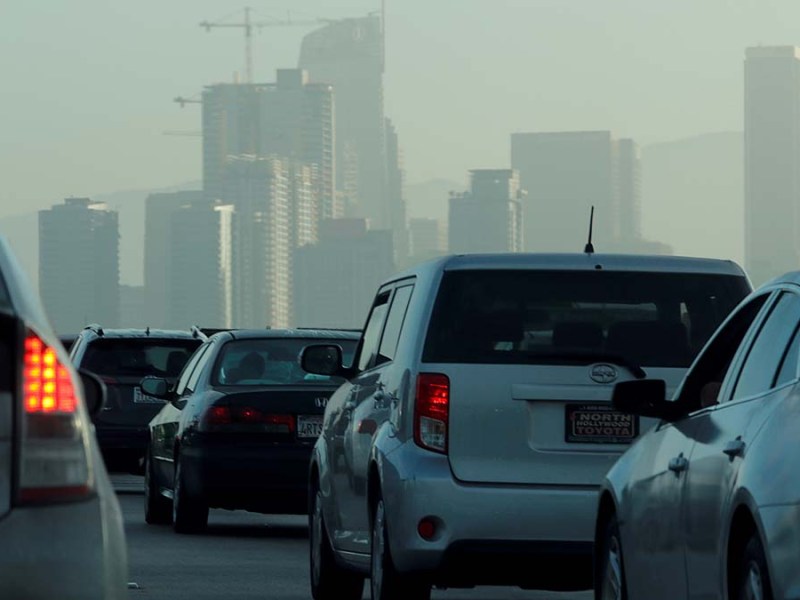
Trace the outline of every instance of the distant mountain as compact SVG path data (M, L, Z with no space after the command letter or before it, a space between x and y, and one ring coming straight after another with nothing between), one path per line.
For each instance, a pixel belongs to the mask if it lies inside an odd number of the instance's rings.
M645 146L642 150L642 185L643 233L646 238L656 239L672 246L675 254L731 259L742 265L744 248L743 136L742 132L719 132Z
M445 179L434 179L405 186L405 194L408 218L435 218L441 220L445 226L447 222L449 191L464 192L467 188L466 182L460 183Z

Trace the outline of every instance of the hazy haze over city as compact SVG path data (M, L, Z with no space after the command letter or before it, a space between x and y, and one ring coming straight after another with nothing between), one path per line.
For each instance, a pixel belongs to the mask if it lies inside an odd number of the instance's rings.
M436 179L466 184L468 168L508 168L510 134L517 131L604 130L635 139L643 148L643 229L646 236L671 245L676 252L742 259L741 227L743 210L741 192L735 185L727 207L728 182L712 187L708 215L720 235L710 235L707 227L682 231L673 216L669 189L652 190L653 181L669 179L648 177L649 146L715 132L741 132L743 119L743 59L746 46L797 44L800 4L793 0L676 0L668 2L633 0L463 0L459 3L423 0L387 1L386 111L398 128L408 186ZM88 196L127 190L149 190L198 181L201 175L201 138L163 133L200 131L200 107L191 104L181 109L171 98L197 95L207 83L233 81L235 72L244 72L242 30L203 31L197 23L234 13L242 7L234 3L208 0L119 2L46 0L38 3L14 3L5 5L6 30L0 38L0 66L5 76L0 144L3 184L0 194L0 217L33 212L71 195ZM300 41L314 26L268 28L254 35L255 81L273 81L276 68L296 66ZM378 1L293 0L289 4L251 2L257 18L285 18L290 6L293 18L359 16L381 8ZM128 257L141 242L122 235L122 281L140 283L141 267ZM409 217L445 214L447 197L434 207L408 193ZM716 170L742 169L734 148L731 160Z

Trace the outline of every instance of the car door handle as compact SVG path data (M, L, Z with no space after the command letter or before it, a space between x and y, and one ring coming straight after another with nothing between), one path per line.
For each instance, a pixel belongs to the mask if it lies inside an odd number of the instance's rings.
M684 471L688 468L689 462L681 453L680 455L671 459L668 466L669 470L677 474L678 474Z
M743 456L745 447L746 445L744 441L742 441L741 437L738 437L734 440L732 440L727 443L722 452L732 459L738 456L739 457Z

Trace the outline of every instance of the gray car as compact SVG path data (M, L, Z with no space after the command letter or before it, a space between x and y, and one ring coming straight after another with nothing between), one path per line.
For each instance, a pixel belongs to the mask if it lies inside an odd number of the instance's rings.
M800 454L796 451L800 434L800 273L793 273L765 285L748 297L718 330L693 365L676 394L670 400L662 381L648 380L619 384L614 395L614 404L622 410L659 419L659 424L632 446L608 474L603 485L596 530L598 579L596 593L597 599L675 600L685 598L721 598L735 600L800 599Z
M99 452L89 417L103 406L104 386L94 375L75 372L5 241L0 238L0 541L0 598L122 600L127 594L127 556L120 508Z
M429 598L431 586L507 585L556 590L590 589L597 492L604 475L631 442L655 422L614 410L610 403L614 382L649 377L663 378L677 387L695 355L718 325L751 289L740 267L725 261L643 256L499 254L449 257L427 263L385 282L375 297L353 365L343 365L336 346L309 346L303 355L304 367L313 373L342 375L348 381L331 397L310 465L310 558L312 593L317 600L360 598L365 577L370 577L373 600Z

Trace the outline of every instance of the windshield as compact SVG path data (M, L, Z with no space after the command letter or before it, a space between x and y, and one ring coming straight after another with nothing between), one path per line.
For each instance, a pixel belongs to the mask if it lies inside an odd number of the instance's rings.
M456 271L445 274L429 329L423 357L424 362L475 363L544 363L567 364L622 360L633 366L687 367L718 325L748 292L745 278L718 275L646 272L567 271Z
M358 340L286 339L266 339L242 340L228 342L224 347L218 360L212 380L217 385L259 386L280 385L341 383L341 378L310 374L301 369L299 358L303 348L310 344L331 343L337 344L342 348L344 365L351 364Z
M194 351L200 344L197 340L155 339L99 339L89 345L81 363L80 367L99 375L115 377L137 377L152 376L168 378L176 378Z

